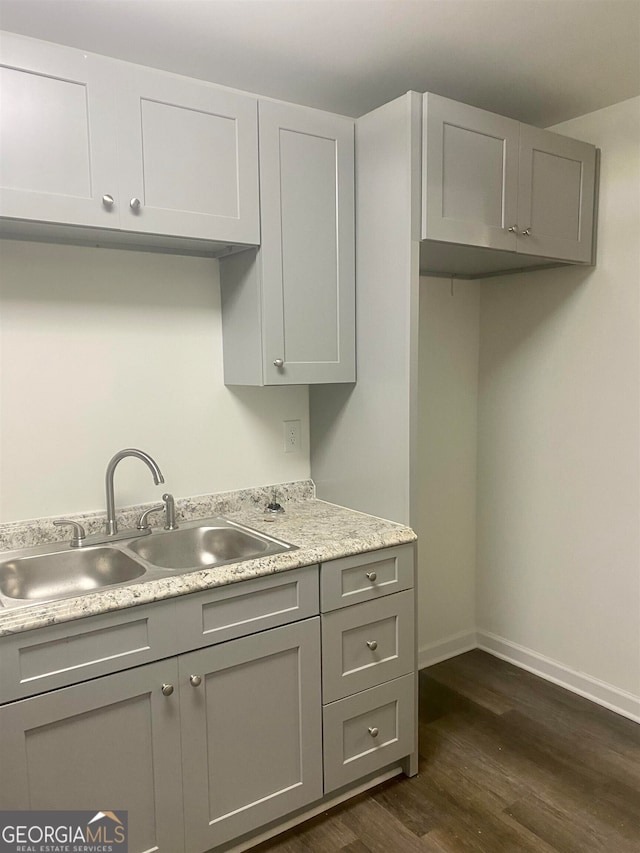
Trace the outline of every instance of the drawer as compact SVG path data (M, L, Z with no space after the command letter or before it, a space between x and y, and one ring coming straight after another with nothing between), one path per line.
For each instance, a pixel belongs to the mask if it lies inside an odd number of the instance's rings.
M316 565L244 581L181 597L176 604L178 643L180 651L203 647L261 631L317 615L319 610L318 568Z
M414 616L414 597L412 589L398 594L322 615L323 702L328 703L413 671L415 663Z
M408 544L401 546L383 549L323 563L321 567L321 610L325 612L398 592L414 586L414 545Z
M53 626L33 630L2 638L0 648L0 703L4 703L132 667L175 654L174 601L169 600L85 618Z
M415 706L415 676L411 674L325 706L323 710L324 770L324 788L325 794L389 765L411 754L414 748Z

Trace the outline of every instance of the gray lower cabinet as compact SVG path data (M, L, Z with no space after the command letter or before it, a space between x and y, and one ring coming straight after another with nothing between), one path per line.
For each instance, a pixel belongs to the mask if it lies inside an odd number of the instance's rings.
M187 852L209 850L322 797L322 747L319 652L321 646L318 617L217 646L207 648L182 656L179 661L182 716L183 779Z
M399 761L406 761L405 773L417 773L417 689L415 615L415 550L412 545L403 545L335 560L321 565L320 585L321 589L322 631L324 790L327 795Z
M313 618L8 704L0 708L0 742L1 748L0 809L127 809L130 853L202 853L322 797L322 757L319 617Z
M129 847L130 853L177 853L184 849L182 790L180 771L180 704L177 690L168 696L162 694L162 684L177 685L178 667L176 659L172 658L19 701L0 708L0 749L2 768L0 776L0 809L77 810L128 810Z
M279 820L298 815L351 783L374 782L375 773L416 772L416 700L414 593L415 551L410 544L328 561L319 569L315 565L1 638L0 650L0 810L127 810L130 853L204 853L246 843L264 827L277 827Z
M354 144L354 120L299 106L259 101L261 237L261 249L220 260L225 384L272 385L355 382Z
M325 791L335 790L408 755L415 749L415 678L411 675L406 675L325 706L323 715Z

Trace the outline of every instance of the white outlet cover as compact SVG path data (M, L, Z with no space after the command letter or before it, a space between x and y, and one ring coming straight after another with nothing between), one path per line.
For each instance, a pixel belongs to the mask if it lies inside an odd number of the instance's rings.
M301 421L297 419L283 421L284 439L284 451L288 453L293 452L297 452L300 450L301 438Z

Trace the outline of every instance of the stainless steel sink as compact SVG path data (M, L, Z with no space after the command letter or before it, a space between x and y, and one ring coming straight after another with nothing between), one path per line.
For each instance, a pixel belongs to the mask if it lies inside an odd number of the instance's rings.
M10 559L0 564L0 595L8 599L28 601L59 599L85 594L113 585L129 582L145 574L145 567L121 551L106 547L81 549L53 552Z
M3 554L4 560L0 564L0 608L18 608L52 600L71 598L114 587L166 578L180 572L194 571L298 549L292 545L223 518L209 518L181 523L181 527L170 531L157 531L135 539L117 540L113 544L70 548L68 542L37 546Z
M152 565L168 569L187 571L213 567L223 564L267 556L295 549L291 545L258 532L245 528L223 519L209 519L202 521L186 523L177 530L155 534L128 543L127 548Z

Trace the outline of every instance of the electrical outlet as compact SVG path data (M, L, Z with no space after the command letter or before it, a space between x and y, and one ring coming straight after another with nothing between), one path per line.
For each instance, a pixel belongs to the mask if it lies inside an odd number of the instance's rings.
M301 442L301 424L300 420L288 420L283 422L284 432L284 450L286 453L299 451Z

